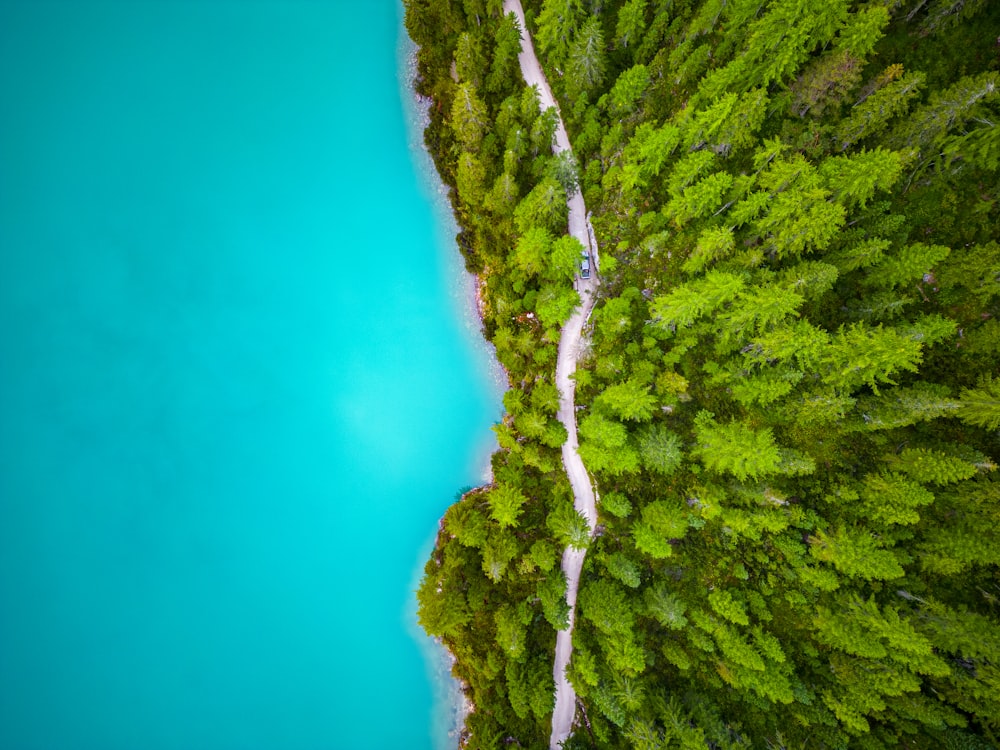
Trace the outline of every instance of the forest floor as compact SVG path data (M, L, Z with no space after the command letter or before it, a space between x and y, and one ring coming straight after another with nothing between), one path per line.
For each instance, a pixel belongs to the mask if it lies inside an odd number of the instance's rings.
M590 252L592 272L589 279L577 278L576 283L582 302L563 328L558 349L556 384L560 393L558 418L567 430L568 438L562 447L563 463L574 493L574 507L586 518L593 535L597 522L596 501L594 489L584 464L577 451L578 443L575 414L575 382L571 379L581 352L583 327L593 309L598 283L597 269L598 265L597 248L591 243L586 209L582 194L578 191L567 199L569 232ZM572 649L572 635L578 586L586 551L567 547L562 557L562 568L567 580L567 602L570 608L569 628L557 632L557 638L553 672L556 688L555 704L549 750L557 750L570 734L575 713L576 693L565 677ZM520 0L503 0L504 13L515 13L522 32L522 50L519 56L521 70L527 84L538 88L542 111L551 106L560 111L536 56L532 42L526 28L524 15ZM571 151L568 136L560 114L555 135L554 152Z

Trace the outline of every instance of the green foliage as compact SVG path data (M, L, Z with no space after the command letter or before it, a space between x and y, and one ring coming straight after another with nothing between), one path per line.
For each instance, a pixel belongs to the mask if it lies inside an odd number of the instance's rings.
M566 630L569 626L569 607L566 601L566 581L562 571L557 569L550 572L543 580L539 582L536 591L542 607L543 614L547 622L556 630Z
M860 493L862 507L867 517L878 523L891 524L916 524L920 519L918 508L929 505L934 502L934 495L919 484L892 473L871 474L865 478Z
M743 95L727 94L721 97L712 104L691 117L685 130L684 141L690 147L710 146L716 153L724 155L746 148L754 143L756 134L763 124L769 102L765 89L753 89Z
M687 608L684 602L675 594L671 592L669 587L663 580L645 591L644 595L645 613L656 620L661 626L673 630L681 630L687 625L688 621L684 614Z
M732 475L741 480L766 476L778 472L781 461L781 453L769 429L756 431L741 422L735 421L722 425L716 422L712 413L702 410L695 419L694 434L698 445L691 451L709 470Z
M565 224L566 216L566 205L565 192L560 184L551 178L547 178L536 185L518 205L514 212L514 219L519 231L523 234L534 228L541 228L553 232L557 231Z
M861 151L852 156L836 156L827 158L820 166L820 172L826 179L835 199L849 208L857 206L865 208L869 200L877 190L885 191L892 187L900 175L902 167L902 159L898 153L879 148L872 151Z
M823 379L826 383L841 387L853 387L867 385L876 391L879 383L896 384L890 377L897 372L916 372L922 357L922 347L919 341L896 330L856 323L849 326L842 326L831 340L825 356L827 371Z
M862 140L882 133L891 121L907 111L911 103L919 94L926 80L924 73L914 71L897 80L893 81L859 101L854 107L849 116L838 124L835 137L842 151Z
M602 416L598 413L592 413L583 418L579 423L578 432L582 440L579 449L579 453L591 471L604 472L614 475L636 471L639 467L639 455L629 437L627 429L620 423Z
M637 550L655 559L661 559L671 556L673 551L669 541L682 539L688 530L687 513L681 506L665 501L657 501L643 507L640 520L633 525L633 537Z
M580 297L574 289L551 284L543 287L536 298L536 310L541 321L546 327L560 326L568 320L574 310L580 303Z
M587 549L590 541L590 529L586 519L567 501L556 502L553 510L549 514L545 522L561 546L582 550Z
M632 506L629 500L624 494L616 492L611 492L604 495L600 498L600 505L601 509L608 513L619 518L626 518L632 511Z
M741 276L719 271L710 271L703 277L679 286L666 295L655 299L651 310L657 323L664 328L672 329L685 326L689 326L701 317L712 312L733 299L744 288L744 282Z
M896 555L890 549L884 549L884 543L873 534L862 529L854 529L840 526L831 533L820 531L811 541L810 553L818 560L832 564L839 571L849 576L861 578L865 580L893 580L904 576L904 571Z
M983 104L997 98L1000 94L997 87L999 73L992 71L976 75L965 76L950 87L932 93L927 104L917 109L906 121L898 126L892 137L892 142L905 146L923 147L940 142L953 128L960 126L976 116Z
M607 569L610 575L617 580L630 588L638 588L641 582L641 573L638 565L624 553L618 552L608 557L607 564Z
M916 243L903 248L895 255L887 258L876 265L871 274L872 282L885 286L893 287L918 280L931 273L937 265L949 255L951 249L941 246Z
M681 438L675 433L661 425L650 425L639 433L639 451L642 464L649 471L665 476L673 474L681 464L683 457Z
M621 7L618 12L615 34L616 44L622 47L627 47L640 39L646 27L646 16L648 0L628 0Z
M578 600L581 614L593 623L598 630L606 634L614 634L630 628L634 618L623 589L614 582L598 579L581 588Z
M846 220L846 210L842 205L830 201L831 192L816 169L800 155L789 159L775 159L759 178L760 184L772 193L768 211L752 223L759 234L767 238L768 247L780 258L800 255L808 251L822 251L829 246Z
M603 30L600 21L597 17L589 17L578 29L570 46L566 66L566 78L571 98L575 99L577 95L590 93L604 81L606 67Z
M991 430L1000 429L1000 379L994 380L991 375L986 375L976 388L967 388L962 390L960 403L957 414L964 422Z
M523 661L526 655L525 649L527 632L526 627L531 619L530 611L524 602L519 605L506 605L499 608L494 615L496 626L496 643L507 655L509 659L516 661Z
M650 74L645 65L637 65L622 73L616 81L609 94L612 111L623 113L632 112L650 84Z
M474 84L466 82L458 86L455 95L454 102L452 106L451 119L457 139L467 151L474 153L479 149L489 123L486 105L479 97Z
M922 448L905 448L894 462L898 469L919 482L941 485L955 483L971 477L978 471L975 464L944 452Z
M876 5L871 5L852 15L844 26L839 32L835 43L837 47L845 50L859 58L863 58L870 54L876 44L883 35L890 18L889 10L885 7Z
M538 29L537 40L542 51L548 54L554 65L561 65L565 60L566 51L574 35L580 20L584 16L580 0L544 0L541 12L538 17L537 25Z
M515 487L505 484L498 484L488 492L488 499L490 506L491 518L502 528L506 528L516 526L519 517L523 511L522 506L527 502L527 498Z
M720 589L716 589L709 592L708 597L708 601L712 609L719 615L730 622L739 625L749 625L749 619L745 607L736 600L730 592Z
M467 719L468 747L545 747L552 727L552 645L570 618L560 561L565 547L588 550L580 584L569 678L577 690L578 716L568 747L805 748L981 747L1000 737L999 659L1000 480L993 460L1000 421L1000 247L998 229L1000 138L996 42L1000 5L978 1L849 2L840 0L524 0L527 22L565 119L574 155L552 156L557 117L517 76L517 28L497 0L406 0L406 28L420 42L418 90L433 99L426 141L453 200L466 265L478 275L483 326L509 376L492 489L470 492L446 513L418 595L420 623L447 643L476 709ZM566 196L579 190L590 211L602 268L596 307L585 328L574 384L579 451L598 492L600 519L594 530L574 509L559 453L566 440L553 373L560 325L580 299L572 288L583 247L567 234Z
M605 411L619 419L641 422L647 422L651 417L657 402L651 391L651 387L632 377L625 382L610 386L601 393L595 401L595 408L601 411Z

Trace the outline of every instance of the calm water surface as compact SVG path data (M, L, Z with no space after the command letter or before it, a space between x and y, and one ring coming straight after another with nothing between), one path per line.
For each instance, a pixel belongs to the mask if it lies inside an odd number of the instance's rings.
M432 718L434 686L413 621L412 589L439 517L457 490L479 480L500 398L475 326L469 323L449 232L408 134L399 74L400 7L390 0L45 2L0 0L0 747L7 749L415 749L447 746Z

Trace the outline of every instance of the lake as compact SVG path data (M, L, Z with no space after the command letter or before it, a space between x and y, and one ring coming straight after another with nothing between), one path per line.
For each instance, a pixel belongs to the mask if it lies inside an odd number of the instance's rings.
M6 2L0 3L0 745L6 749L412 749L454 747L439 655L415 625L413 593L442 512L464 486L481 483L492 444L489 425L500 417L500 379L479 334L447 210L415 128L419 113L406 90L400 5L389 0L244 2L233 0Z

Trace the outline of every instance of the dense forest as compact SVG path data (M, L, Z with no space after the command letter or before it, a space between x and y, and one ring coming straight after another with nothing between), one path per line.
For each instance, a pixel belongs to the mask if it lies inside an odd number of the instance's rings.
M556 630L568 626L561 549L589 546L577 608L569 677L579 696L571 748L990 748L1000 744L1000 346L1000 3L978 0L526 0L527 24L558 100L577 157L553 156L554 111L543 111L519 72L520 29L498 0L406 0L406 28L419 47L418 92L432 100L426 143L451 193L466 264L480 279L484 328L510 378L490 486L468 491L448 510L418 594L422 626L449 646L473 704L462 740L467 748L547 748L553 704L552 662ZM553 378L560 328L579 301L573 282L582 249L566 232L566 193L577 190L587 198L601 251L601 289L576 379L580 450L600 496L596 537L578 513L559 456L567 432L555 417L559 397Z

